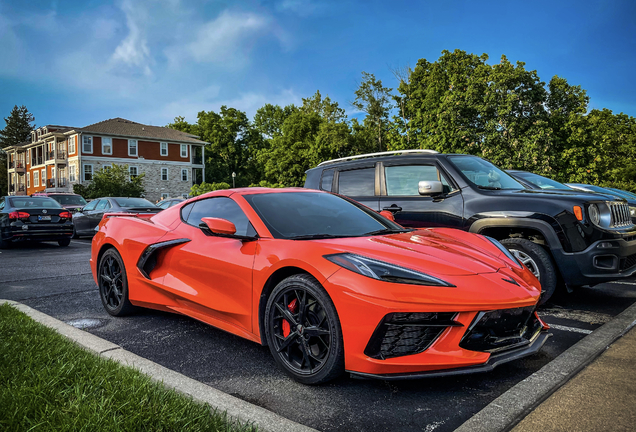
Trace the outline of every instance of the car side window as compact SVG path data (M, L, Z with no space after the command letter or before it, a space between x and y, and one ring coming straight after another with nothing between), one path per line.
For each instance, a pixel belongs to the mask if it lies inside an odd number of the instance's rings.
M322 172L322 174L320 184L320 189L326 191L331 192L332 190L332 185L334 174L334 169L327 169Z
M375 196L375 167L367 168L342 171L339 172L338 185L338 193L347 196Z
M5 200L6 199L2 198L0 200L0 210L4 209L5 205Z
M418 186L420 181L441 181L444 193L448 193L454 190L453 186L449 183L443 174L433 165L402 165L398 166L385 166L386 191L388 196L419 196L419 190Z
M225 197L216 197L193 202L182 209L182 216L186 223L193 226L198 227L202 218L207 217L220 218L228 220L234 224L236 228L236 235L249 236L255 236L256 232L245 214L236 202L229 198Z
M89 203L84 207L84 211L89 211L94 210L99 201L100 200L94 200Z
M102 199L104 200L100 200L95 209L98 210L104 210L108 208L108 200Z

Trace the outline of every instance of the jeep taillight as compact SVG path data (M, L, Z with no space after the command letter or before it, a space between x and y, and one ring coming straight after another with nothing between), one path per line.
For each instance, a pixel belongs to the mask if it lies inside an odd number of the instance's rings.
M24 219L28 219L30 216L30 214L26 212L14 211L16 212L10 212L9 215L9 219L11 220Z
M64 211L59 214L60 219L61 218L65 218L70 219L72 218L72 214L68 211Z

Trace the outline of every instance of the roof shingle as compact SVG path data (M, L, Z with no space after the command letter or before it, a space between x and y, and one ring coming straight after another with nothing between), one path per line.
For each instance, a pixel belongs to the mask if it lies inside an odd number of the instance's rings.
M146 125L121 118L115 118L100 122L78 129L84 132L112 135L128 136L140 138L148 138L169 141L186 142L200 144L207 144L203 141L199 140L197 136L166 127Z

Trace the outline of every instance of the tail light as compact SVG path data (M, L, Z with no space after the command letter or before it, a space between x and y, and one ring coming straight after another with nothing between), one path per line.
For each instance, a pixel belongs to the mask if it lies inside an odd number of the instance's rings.
M24 219L28 219L30 216L30 214L26 212L14 211L16 212L10 212L9 215L9 219L11 220Z
M61 218L65 218L70 219L72 218L72 216L71 212L67 211L64 211L59 214L60 219Z

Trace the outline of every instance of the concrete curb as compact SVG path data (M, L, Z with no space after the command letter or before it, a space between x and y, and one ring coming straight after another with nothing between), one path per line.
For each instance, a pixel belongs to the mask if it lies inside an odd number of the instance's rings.
M125 350L119 346L89 333L78 329L52 317L18 302L0 299L0 305L5 303L10 304L36 321L49 327L86 349L102 357L114 360L125 366L132 367L148 375L155 381L163 383L167 387L190 396L195 400L202 403L207 403L220 412L225 412L230 419L245 424L254 424L259 431L270 432L317 432L316 430L292 421L256 405L247 402L218 390Z
M636 304L633 304L620 314L578 342L542 368L504 393L456 429L455 432L502 432L510 430L541 403L604 352L615 341L636 325Z

